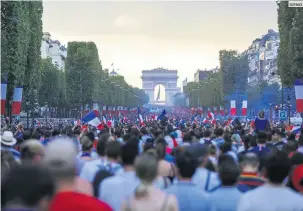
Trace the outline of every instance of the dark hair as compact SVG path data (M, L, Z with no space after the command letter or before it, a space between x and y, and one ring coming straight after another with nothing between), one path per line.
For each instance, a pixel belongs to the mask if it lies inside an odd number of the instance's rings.
M189 133L185 133L183 137L183 142L192 143L192 135Z
M122 146L121 151L121 158L123 165L133 165L137 155L138 155L138 146L132 143L126 143L126 144Z
M299 146L303 146L303 134L302 132L299 138L298 143Z
M95 140L95 136L93 132L89 132L85 134L92 142Z
M144 152L150 149L154 149L154 144L149 142L146 142L144 145L143 150Z
M265 144L267 142L268 138L268 134L264 131L258 131L257 138L257 142L260 144Z
M287 143L283 146L282 150L288 154L297 150L298 146L298 145L297 141L291 140L287 141Z
M54 129L52 132L52 135L53 137L58 136L60 135L60 131L58 129Z
M16 200L20 200L21 203L28 207L33 207L37 206L41 199L47 197L51 198L53 196L55 189L54 183L50 173L48 169L39 165L27 164L22 164L11 169L6 178L2 183L1 188L1 203L3 208L11 201Z
M111 141L107 143L106 148L106 152L105 150L106 155L110 158L117 159L121 154L121 145L119 141Z
M204 137L210 137L211 135L211 131L208 129L206 129L203 134Z
M96 150L98 154L98 155L103 156L105 156L106 145L108 141L108 138L111 136L107 133L103 133L105 134L100 135L98 141Z
M218 170L220 179L221 179L221 184L224 186L232 186L236 184L239 176L240 176L240 169L233 159L223 159L219 164Z
M155 146L155 148L159 157L159 159L163 159L165 158L166 150L166 143L164 139L162 138L161 138L157 140Z
M51 136L51 131L47 130L45 130L44 135L45 138L50 138Z
M265 165L266 175L269 181L275 184L281 184L284 180L288 174L290 170L291 164L291 162L286 153L282 151L277 151L279 150L271 152L270 153L266 159L265 161Z
M176 163L179 170L179 173L181 177L186 178L191 178L194 174L196 170L197 166L197 160L189 153L185 151L181 151L183 152L178 153L176 157Z
M222 136L224 134L224 130L222 128L219 128L215 129L214 133L216 137Z
M23 140L25 141L31 139L31 136L32 134L29 130L25 130L23 133Z
M121 130L116 130L114 134L119 138L121 138L122 135Z
M249 135L245 135L242 140L244 145L245 150L248 150L251 145L252 139L253 139L252 135L248 134Z

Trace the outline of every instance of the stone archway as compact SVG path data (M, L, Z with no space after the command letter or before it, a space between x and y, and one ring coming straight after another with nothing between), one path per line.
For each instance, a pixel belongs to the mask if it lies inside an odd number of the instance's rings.
M148 70L144 70L143 69L141 78L142 80L142 88L149 96L149 102L150 104L154 104L156 103L154 94L155 88L156 86L160 84L164 86L165 88L165 105L167 105L171 106L172 104L172 98L176 93L180 92L180 88L177 87L178 74L177 76L178 71L176 70L169 70L161 68L157 68L157 69Z

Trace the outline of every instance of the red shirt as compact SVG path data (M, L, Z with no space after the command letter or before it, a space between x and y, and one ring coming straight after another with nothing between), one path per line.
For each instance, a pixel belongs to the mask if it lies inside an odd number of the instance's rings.
M105 203L95 198L81 193L73 192L60 192L55 195L50 205L49 210L50 211L113 211L111 207Z

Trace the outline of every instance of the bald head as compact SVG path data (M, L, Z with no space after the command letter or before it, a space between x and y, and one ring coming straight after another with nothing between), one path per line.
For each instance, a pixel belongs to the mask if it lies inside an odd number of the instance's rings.
M45 152L44 163L51 171L52 172L55 179L65 179L74 178L75 174L76 160L77 154L77 150L75 145L71 139L60 137L59 137L54 140L51 141L46 147Z

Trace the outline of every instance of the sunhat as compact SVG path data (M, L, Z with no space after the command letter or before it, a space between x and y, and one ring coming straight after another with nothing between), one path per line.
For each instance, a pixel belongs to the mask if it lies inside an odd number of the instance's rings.
M13 133L10 131L4 131L2 135L1 136L1 144L7 146L14 146L17 142L17 141L14 137Z

